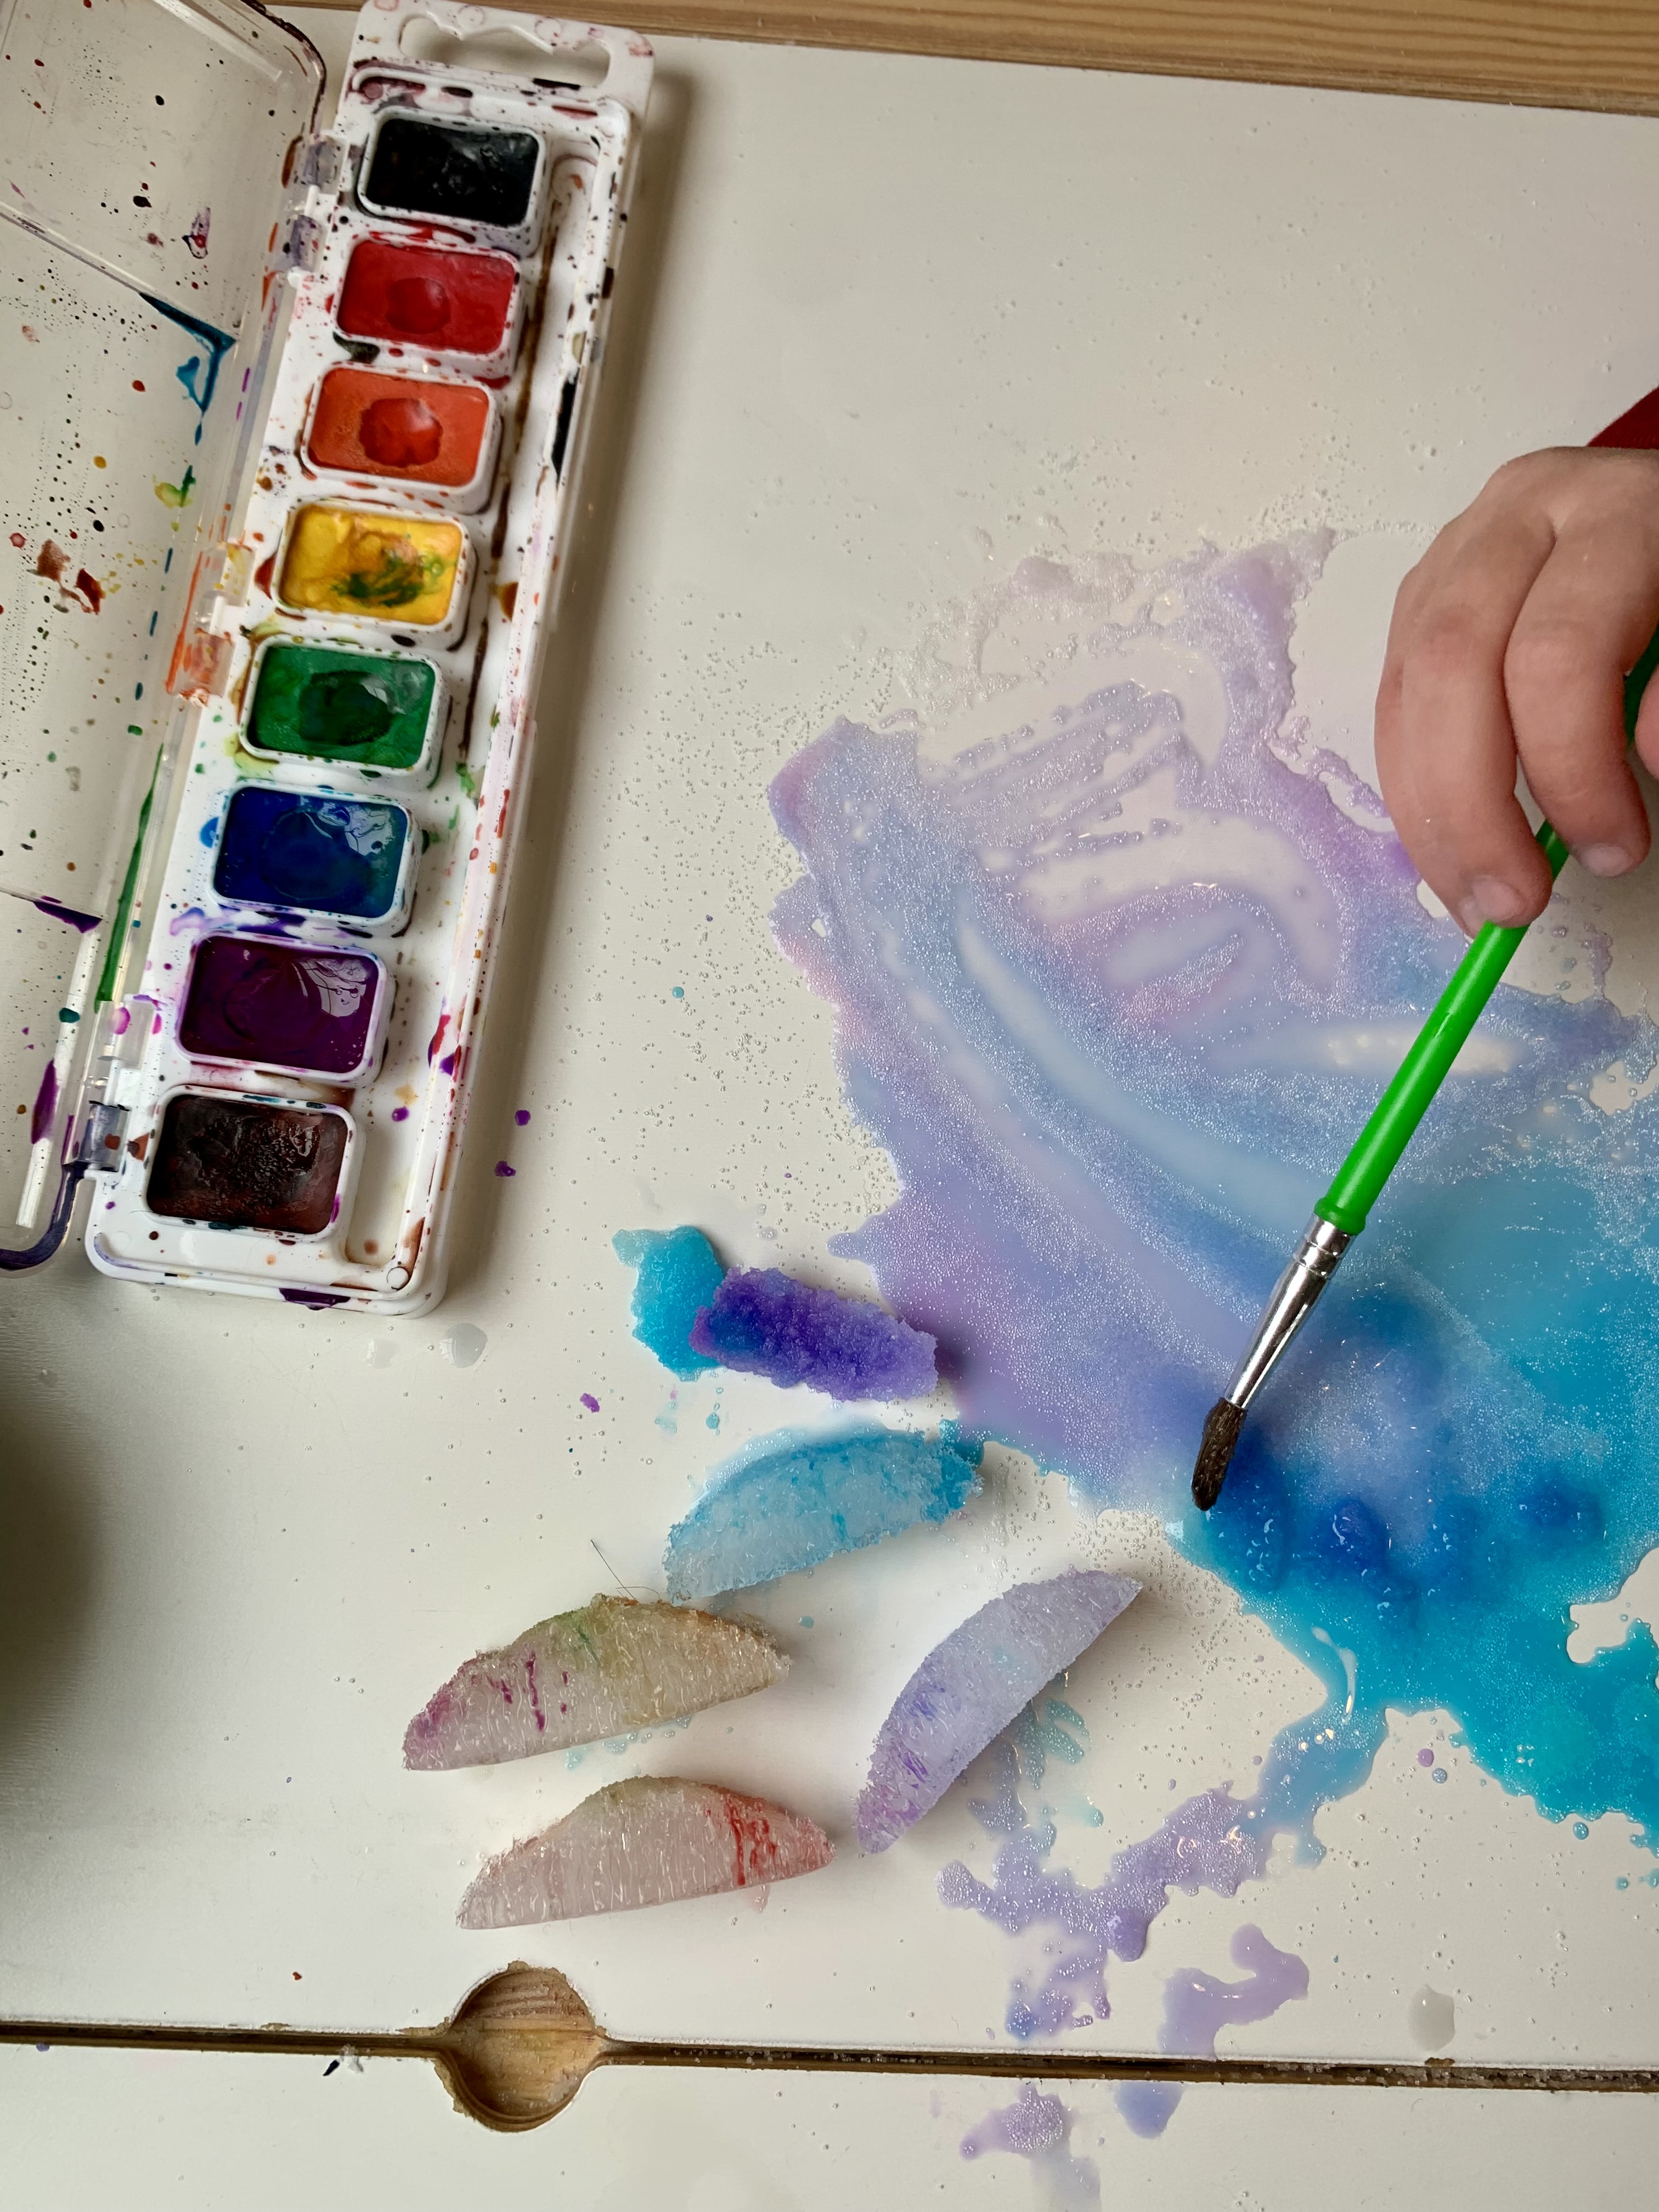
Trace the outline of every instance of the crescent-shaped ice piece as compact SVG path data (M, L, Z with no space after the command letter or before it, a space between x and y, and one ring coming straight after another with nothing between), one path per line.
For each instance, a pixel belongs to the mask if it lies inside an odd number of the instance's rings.
M405 1768L437 1770L499 1762L586 1743L683 1716L766 1688L783 1678L790 1662L763 1628L690 1609L599 1595L584 1607L544 1620L503 1650L485 1652L467 1662L410 1723L403 1745Z
M460 1926L474 1929L496 1929L625 1910L776 1882L817 1870L835 1856L831 1841L812 1821L775 1804L716 1785L670 1778L635 1778L601 1788L543 1834L520 1842L489 1862L469 1886L457 1916Z
M1088 1570L1016 1587L981 1607L936 1646L906 1684L876 1738L866 1784L855 1808L854 1826L866 1852L879 1852L934 1806L957 1777L1053 1678L1074 1661L1137 1595L1141 1585L1125 1577Z
M825 1434L787 1429L756 1440L716 1469L690 1512L670 1530L664 1561L669 1597L676 1601L748 1588L817 1565L834 1555L872 1545L923 1521L942 1522L977 1489L981 1446L943 1430L933 1438L913 1431L865 1427Z

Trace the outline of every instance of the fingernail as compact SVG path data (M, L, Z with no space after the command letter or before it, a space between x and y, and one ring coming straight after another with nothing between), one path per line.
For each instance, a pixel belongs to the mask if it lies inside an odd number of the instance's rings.
M1456 915L1465 935L1472 939L1477 934L1487 918L1482 909L1479 899L1472 895L1464 899L1455 908Z
M1518 923L1523 915L1525 902L1521 894L1502 879L1484 876L1474 878L1470 896L1459 914L1466 914L1471 907L1478 910L1480 919L1507 927Z
M1623 848L1613 843L1597 843L1577 849L1575 856L1586 869L1600 877L1613 877L1626 872L1632 865L1631 854Z

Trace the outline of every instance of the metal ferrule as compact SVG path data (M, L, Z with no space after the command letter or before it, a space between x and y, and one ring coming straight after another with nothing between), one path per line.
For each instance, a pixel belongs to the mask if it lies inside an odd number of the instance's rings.
M1244 1410L1309 1316L1353 1237L1316 1214L1301 1237L1296 1253L1277 1284L1261 1315L1251 1342L1224 1395L1228 1401Z

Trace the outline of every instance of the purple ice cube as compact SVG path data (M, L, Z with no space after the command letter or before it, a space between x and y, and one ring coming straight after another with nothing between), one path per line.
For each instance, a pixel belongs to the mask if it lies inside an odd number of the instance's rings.
M867 1782L855 1808L854 1826L866 1852L881 1851L934 1806L957 1777L1052 1679L1074 1661L1139 1593L1139 1584L1126 1577L1088 1570L1017 1587L982 1607L934 1648L902 1689L875 1740Z
M783 1388L804 1382L839 1400L895 1400L926 1395L936 1388L935 1340L872 1304L843 1298L833 1291L802 1283L775 1269L730 1272L692 1324L691 1348L729 1368L762 1374Z

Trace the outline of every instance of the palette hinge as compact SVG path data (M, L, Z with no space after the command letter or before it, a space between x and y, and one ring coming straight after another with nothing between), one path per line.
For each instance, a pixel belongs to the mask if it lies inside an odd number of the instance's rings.
M279 258L283 266L308 272L314 271L320 264L327 236L325 226L315 217L302 214L294 219L279 250Z
M100 1100L92 1101L71 1164L82 1164L93 1172L114 1173L119 1169L129 1119L128 1109Z
M321 135L307 142L300 160L297 181L303 186L313 187L326 192L332 191L339 182L345 160L345 150L338 141L326 135Z

